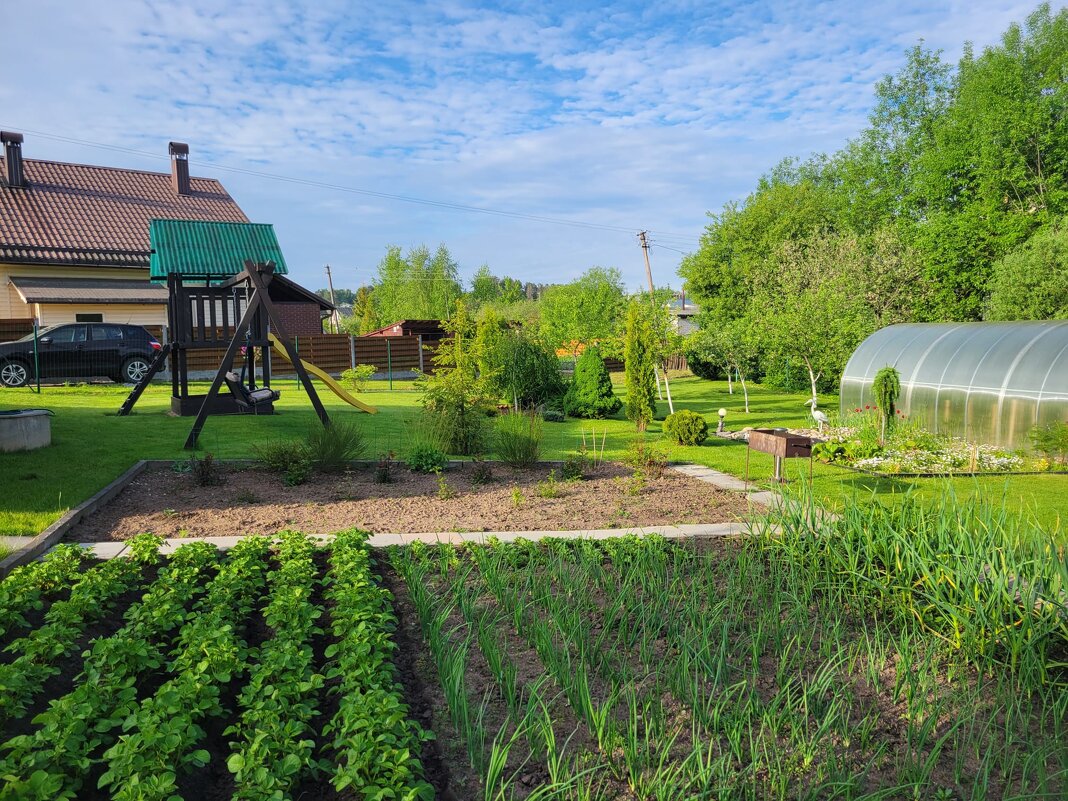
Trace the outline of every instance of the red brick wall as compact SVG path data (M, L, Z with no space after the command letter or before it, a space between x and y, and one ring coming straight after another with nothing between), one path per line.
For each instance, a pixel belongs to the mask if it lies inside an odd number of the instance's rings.
M287 333L291 336L300 336L315 335L323 333L319 305L312 303L288 302L275 302L275 306Z

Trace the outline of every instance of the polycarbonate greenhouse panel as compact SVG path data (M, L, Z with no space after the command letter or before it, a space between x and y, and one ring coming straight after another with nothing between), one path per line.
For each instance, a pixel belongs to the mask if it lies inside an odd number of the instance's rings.
M875 404L871 388L876 373L885 366L895 366L901 375L902 391L897 408L932 431L1011 448L1026 447L1032 426L1068 420L1068 321L1019 321L996 323L901 324L884 328L868 337L851 356L841 380L840 409L844 413Z

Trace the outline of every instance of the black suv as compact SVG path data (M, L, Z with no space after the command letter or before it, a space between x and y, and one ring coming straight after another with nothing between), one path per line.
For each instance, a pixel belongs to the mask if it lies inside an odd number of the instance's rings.
M14 342L0 343L0 385L18 388L33 380L36 362L42 378L73 378L95 376L107 376L118 382L136 383L147 373L154 357L162 345L142 326L106 323L75 323L58 325L40 329L37 336L37 355L35 361L33 333Z

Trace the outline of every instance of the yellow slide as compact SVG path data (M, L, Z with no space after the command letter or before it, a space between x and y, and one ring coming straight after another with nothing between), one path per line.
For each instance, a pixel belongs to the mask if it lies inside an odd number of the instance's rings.
M358 400L350 394L327 373L309 362L300 359L302 365L309 373L320 380L335 394L345 402L369 414L377 414L377 409ZM274 334L269 334L269 339L275 352L288 360L288 355Z

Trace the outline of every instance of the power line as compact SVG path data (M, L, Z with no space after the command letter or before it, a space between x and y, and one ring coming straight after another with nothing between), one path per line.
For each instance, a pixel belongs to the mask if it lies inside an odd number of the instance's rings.
M651 242L650 245L654 247L675 252L684 255L689 255L687 251L679 250L679 249L660 244L656 242Z
M231 166L214 162L190 159L190 163L204 166L217 170L265 179L395 201L418 204L449 210L490 215L541 223L629 234L633 235L635 229L614 225L593 223L463 204L447 201L388 193L367 189ZM46 139L134 155L158 160L161 156L156 153L34 130L0 123L6 129L23 131ZM656 232L660 237L696 241L691 235Z

